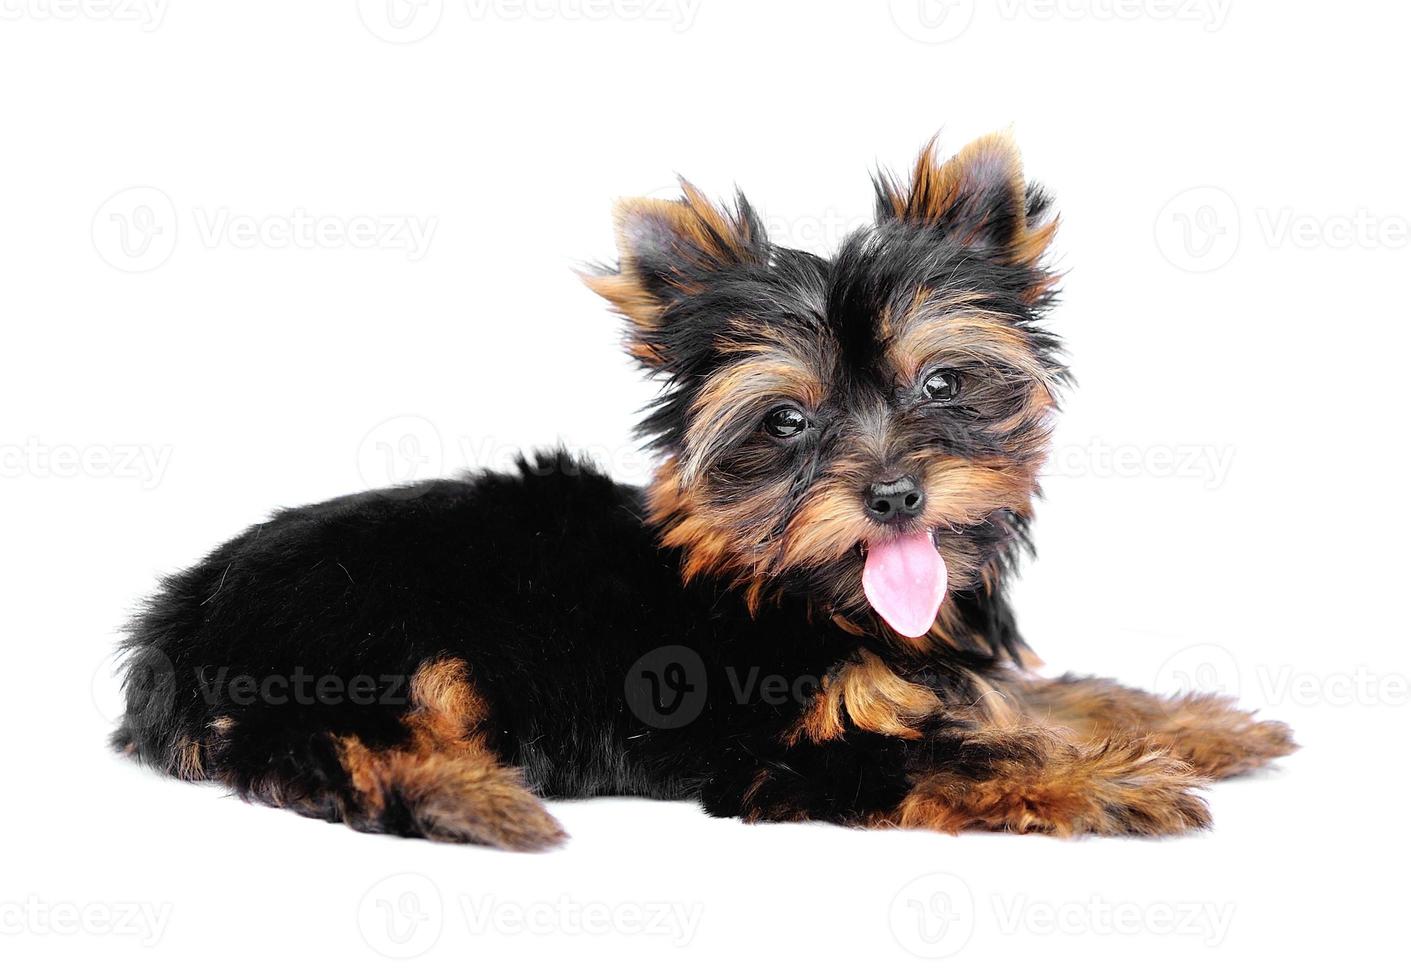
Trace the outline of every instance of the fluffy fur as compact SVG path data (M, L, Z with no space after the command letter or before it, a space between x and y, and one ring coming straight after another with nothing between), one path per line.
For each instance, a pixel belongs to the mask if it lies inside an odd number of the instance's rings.
M664 383L641 428L662 463L646 491L617 484L565 454L541 454L511 474L480 474L281 511L166 582L131 628L120 749L181 779L218 781L250 799L365 830L530 850L556 845L564 835L539 798L615 794L699 800L710 814L758 820L827 820L852 825L1113 834L1174 834L1207 825L1200 782L1253 768L1293 748L1287 729L1212 698L1163 699L1104 681L1033 676L1003 588L1024 537L1064 369L1057 342L1039 323L1055 297L1055 278L1042 259L1057 226L1047 193L1024 180L1012 143L993 135L942 161L928 145L908 179L877 178L877 217L829 259L773 245L744 197L723 208L686 183L680 200L624 200L617 209L618 261L584 277L627 321L627 351ZM951 586L930 633L914 640L896 634L871 610L860 583L866 552L898 531L864 506L867 487L903 473L925 497L909 526L932 528ZM955 385L940 403L928 387L939 370ZM783 408L794 430L781 435L769 420Z

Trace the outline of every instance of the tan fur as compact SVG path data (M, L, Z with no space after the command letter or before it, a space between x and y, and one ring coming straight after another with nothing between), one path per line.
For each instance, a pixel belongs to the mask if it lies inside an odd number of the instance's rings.
M743 417L757 413L761 402L793 401L808 410L814 410L822 402L825 392L823 383L809 367L796 357L777 349L741 358L712 376L702 387L691 408L687 432L687 445L700 447L709 446ZM698 468L696 456L688 452L683 461L681 478L688 482L696 475Z
M660 310L659 302L647 291L636 277L623 273L592 274L584 273L579 276L589 288L607 301L625 317L647 331L655 327ZM629 332L625 346L628 353L643 363L661 365L660 357L649 344L650 332Z
M636 327L628 333L626 346L629 353L647 366L663 367L663 360L653 343L653 333L658 325L661 312L660 303L643 285L636 273L636 247L629 232L635 222L654 221L669 229L676 239L697 252L696 260L725 263L744 259L753 243L748 225L716 207L694 185L681 181L682 197L677 200L630 198L619 201L614 210L620 268L615 271L586 273L581 277L586 285L609 303ZM693 292L696 287L688 276L673 284L683 292Z
M709 573L764 594L772 577L785 568L824 567L845 557L862 542L874 541L882 532L863 510L858 487L863 485L864 461L852 457L838 461L819 478L778 535L753 517L758 511L768 512L775 502L762 494L727 505L715 503L683 478L680 463L670 458L658 469L648 490L648 518L660 531L662 543L685 551L682 573L686 581ZM981 522L1001 507L1023 516L1030 512L1039 458L1029 466L998 460L925 457L901 464L919 474L928 500L921 522L942 530ZM946 562L951 588L965 588L978 584L982 570L978 556L966 539L942 534L937 544ZM785 496L791 489L783 484L774 493Z
M720 574L727 579L741 580L754 567L742 559L737 543L730 533L733 529L727 514L710 511L701 504L694 488L683 484L675 459L667 459L656 471L647 492L648 519L659 527L663 545L684 549L685 553L682 575L685 582L708 573Z
M340 757L354 787L358 805L355 812L346 814L347 822L376 821L394 792L413 814L419 830L429 839L481 843L514 850L541 850L561 843L566 834L514 771L501 764L475 729L484 718L484 702L467 680L463 662L448 658L424 664L413 676L410 688L412 707L405 719L409 732L409 743L398 748L373 750L352 736L339 740Z
M962 307L954 312L931 313L924 311L902 321L887 352L897 376L909 380L917 378L923 367L932 362L998 364L1020 371L1033 382L1043 384L1048 373L1035 354L1021 327L991 314L968 311Z
M889 181L882 184L893 214L898 219L925 224L939 224L963 197L998 180L1007 183L1020 214L1026 191L1020 154L1010 135L1006 133L995 133L974 140L945 162L939 160L936 138L930 140L916 161L909 186L905 189ZM1031 265L1036 263L1051 243L1057 229L1057 218L1031 225L1022 220L1009 247L1010 262Z
M178 735L172 750L171 769L174 775L183 780L200 781L206 778L205 764L203 757L203 747L199 741Z
M784 741L788 745L845 738L849 726L875 733L917 740L922 722L943 718L993 770L982 778L946 770L946 757L939 757L934 771L918 775L909 794L895 810L868 818L868 826L930 829L953 833L974 829L1058 834L1178 834L1209 825L1205 803L1193 793L1208 780L1247 771L1295 749L1289 730L1281 723L1257 721L1221 696L1197 695L1166 699L1101 680L1076 679L1044 680L1018 671L993 683L972 675L964 679L973 694L963 703L943 705L931 689L906 681L874 654L863 652L829 676ZM753 819L806 819L806 815L759 811ZM762 770L749 796L757 795L770 776Z
M1017 466L1005 460L943 458L927 458L922 473L927 502L921 523L942 528L978 523L1001 507L1027 514L1035 484L1033 474L1025 467Z
M823 679L819 690L802 716L785 737L786 744L795 744L802 738L815 743L842 737L847 720L864 731L912 739L921 737L915 725L940 711L941 704L934 692L926 687L906 681L895 673L876 655L862 650L857 657Z
M1232 698L1214 694L1188 694L1167 699L1099 678L1062 678L1055 680L1032 679L1014 687L1026 713L1051 725L1067 727L1084 739L1105 739L1132 735L1146 737L1173 756L1190 764L1198 774L1210 778L1225 778L1255 769L1298 748L1288 727L1281 722L1255 719L1252 713L1238 709Z
M845 556L861 542L877 534L877 526L866 517L858 488L861 484L860 478L841 474L835 471L824 476L811 488L807 497L788 523L782 536L778 563L793 567L816 567L828 565Z
M428 745L455 744L467 740L475 727L485 720L487 707L484 701L467 680L465 663L457 659L445 658L423 664L413 675L410 684L410 699L413 707L405 720L415 739L425 741Z
M997 764L997 774L978 780L940 771L922 776L895 812L879 816L872 825L930 829L951 833L974 829L1072 836L1082 834L1178 834L1210 825L1208 807L1193 792L1202 782L1189 765L1170 757L1149 740L1127 739L1075 744L1053 729L1031 726L1010 729L990 729L977 732L972 738L1006 760Z

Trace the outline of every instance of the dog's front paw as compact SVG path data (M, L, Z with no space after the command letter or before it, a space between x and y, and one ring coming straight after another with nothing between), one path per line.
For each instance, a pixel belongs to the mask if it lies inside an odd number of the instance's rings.
M1211 819L1205 802L1194 792L1203 782L1190 765L1169 755L1151 740L1135 740L1078 746L1062 745L1041 755L1002 760L996 764L994 774L980 779L963 779L943 772L923 776L900 806L892 824L954 832L972 829L1072 836L1087 834L1114 835L1173 835L1208 827Z
M1263 766L1274 759L1290 754L1298 748L1290 728L1282 722L1256 719L1252 713L1235 707L1234 700L1217 694L1187 695L1170 702L1169 715L1159 729L1153 733L1155 740L1173 755L1187 762L1202 776L1218 779L1238 775Z

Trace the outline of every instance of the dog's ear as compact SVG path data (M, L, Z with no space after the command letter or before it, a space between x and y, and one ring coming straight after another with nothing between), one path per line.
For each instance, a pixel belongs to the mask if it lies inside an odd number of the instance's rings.
M681 180L682 198L675 200L632 198L619 201L615 210L618 266L594 269L582 275L586 284L609 302L629 321L626 349L652 370L669 367L672 338L664 321L669 308L704 292L713 280L744 266L768 263L769 244L762 224L744 197L738 193L733 209L716 206L691 184Z
M1036 265L1057 230L1057 218L1049 214L1050 198L1037 184L1025 184L1019 153L1010 136L998 132L973 141L944 163L938 159L935 137L923 149L915 165L909 184L883 173L874 179L877 195L877 219L879 224L895 221L936 232L948 240L988 253L995 261L1011 265Z

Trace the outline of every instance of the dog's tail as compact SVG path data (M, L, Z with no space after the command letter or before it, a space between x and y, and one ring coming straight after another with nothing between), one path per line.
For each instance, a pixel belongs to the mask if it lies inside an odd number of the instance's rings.
M406 710L374 736L365 725L359 735L316 725L297 725L295 716L266 707L221 713L199 712L175 695L174 674L166 663L153 664L140 655L130 660L124 687L128 711L112 739L114 748L172 776L188 781L213 781L231 788L243 799L350 826L359 831L492 846L516 851L538 851L557 846L567 838L562 828L517 773L499 760L478 732L482 703L467 681L464 661L447 657L420 666L412 676ZM386 711L382 706L368 706L368 712Z

